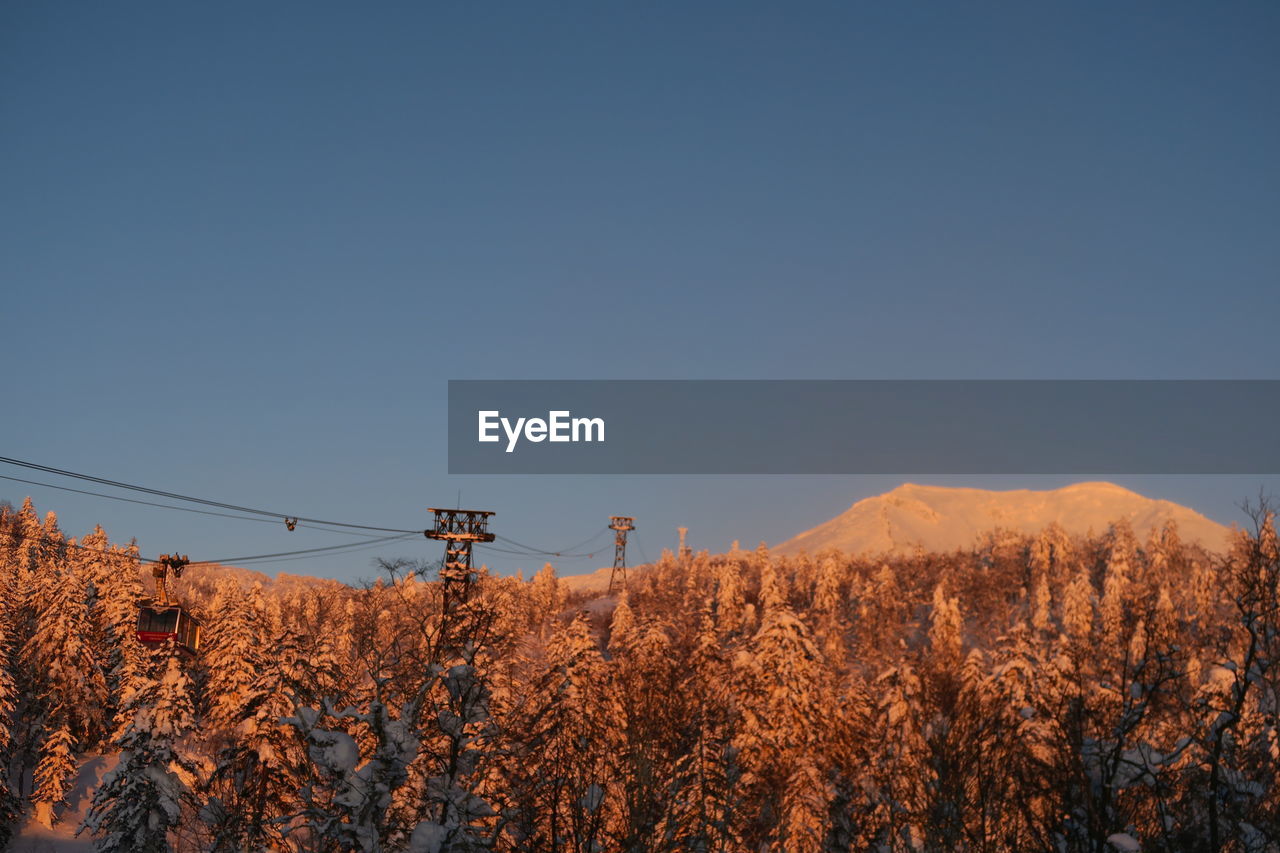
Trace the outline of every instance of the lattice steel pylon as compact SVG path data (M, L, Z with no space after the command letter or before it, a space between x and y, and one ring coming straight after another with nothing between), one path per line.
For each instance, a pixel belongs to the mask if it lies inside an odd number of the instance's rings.
M626 586L626 554L627 532L635 529L634 524L634 517L611 516L609 528L615 531L615 556L608 589L608 594L613 594L619 574L621 574L621 585L624 590Z
M469 595L471 585L475 578L472 557L472 547L475 542L493 542L496 536L487 529L488 519L495 513L486 511L428 508L435 516L435 527L423 533L428 538L442 540L446 543L445 557L440 570L440 576L443 588L443 608L445 613L450 612L456 604L465 602Z

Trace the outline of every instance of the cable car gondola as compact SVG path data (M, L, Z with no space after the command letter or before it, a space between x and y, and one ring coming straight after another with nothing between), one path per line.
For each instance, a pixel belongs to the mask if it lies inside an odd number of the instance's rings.
M171 639L175 640L180 651L193 656L199 651L201 638L201 623L185 609L176 605L165 607L142 606L139 610L137 625L137 639L142 643L151 647L158 647Z
M171 640L175 641L178 649L187 656L194 656L199 652L201 643L201 623L186 609L169 601L166 586L167 574L172 570L175 577L180 577L189 560L186 555L162 555L153 567L156 589L156 598L139 606L136 635L139 642L153 648L160 646Z

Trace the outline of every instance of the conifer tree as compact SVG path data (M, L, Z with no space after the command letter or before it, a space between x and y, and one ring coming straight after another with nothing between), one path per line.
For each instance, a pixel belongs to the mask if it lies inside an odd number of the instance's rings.
M1030 551L1030 567L1034 576L1042 572L1047 575L1052 590L1061 591L1070 580L1076 557L1071 538L1062 526L1056 521L1046 526L1035 539Z
M1062 624L1067 636L1080 643L1087 643L1093 629L1094 615L1094 589L1089 577L1087 568L1081 568L1070 583L1066 591L1062 605Z
M127 720L112 741L120 752L119 765L105 775L95 795L83 828L95 835L95 849L101 853L166 853L171 849L169 834L179 823L184 802L190 795L191 766L181 753L181 740L196 725L189 682L173 643L155 654L156 677L141 678L132 693L125 697L124 715Z
M203 811L214 832L215 849L230 851L282 844L286 827L282 818L303 809L299 791L310 777L293 731L282 721L295 713L299 704L319 703L336 678L336 666L321 643L308 650L302 638L291 630L281 629L255 665L256 671L247 685L239 672L230 683L241 703L238 708L231 703L215 701L210 717L215 724L230 727L231 739L217 755L217 763L208 785L210 796ZM243 640L224 634L219 654L229 654ZM238 607L248 606L245 598Z
M688 749L676 763L674 789L676 795L674 823L670 838L682 849L705 851L736 850L741 840L737 832L742 821L738 814L741 801L738 788L741 775L737 749L733 744L734 733L729 665L723 654L712 603L709 599L700 610L698 633L694 640L690 665L683 674L679 693L692 699L685 724L692 736Z
M1245 506L1254 523L1254 532L1236 531L1223 570L1234 612L1222 644L1216 648L1221 662L1212 666L1191 706L1196 716L1194 736L1200 760L1188 787L1189 806L1199 818L1195 840L1206 849L1221 849L1228 844L1239 849L1265 849L1280 843L1280 729L1277 724L1280 692L1280 540L1271 506L1265 501L1259 506Z
M1129 624L1132 578L1136 553L1122 529L1117 534L1117 540L1113 545L1106 566L1103 583L1103 592L1099 609L1104 640L1113 647L1125 642L1126 628Z
M393 717L388 707L376 696L365 713L351 708L336 710L326 701L320 710L300 706L295 715L283 720L295 729L307 746L308 757L317 770L314 781L300 791L303 807L298 816L306 821L301 827L306 830L302 843L317 851L379 853L387 849L387 816L396 790L408 780L408 766L417 753L418 741L415 729L418 708L412 703L402 708L400 718ZM374 747L368 760L363 761L355 739L340 726L347 721L365 729ZM452 845L436 845L437 852L460 849ZM333 720L334 726L320 726L323 720ZM435 835L434 841L447 841L443 836Z
M102 668L87 640L92 635L89 606L96 598L96 591L74 572L73 567L64 557L48 559L40 570L39 581L42 590L35 628L24 649L24 655L36 671L42 673L47 686L45 697L49 708L60 706L67 712L74 734L85 736L92 732L100 721L98 717L106 700L106 683Z
M771 561L763 542L753 558L759 571L760 582L759 605L758 610L762 611L786 605L789 597L789 583L787 578L779 569L775 562Z
M546 628L563 607L565 597L562 585L557 577L555 567L548 561L535 576L530 585L530 597L533 609L534 623L540 634L544 636Z
M928 747L923 735L924 719L930 710L924 704L921 679L909 661L903 661L881 673L870 686L875 702L875 712L870 734L874 747L866 760L863 771L873 782L874 799L867 811L867 832L878 848L924 850L924 822L930 791L934 784L928 759Z
M96 600L92 621L96 624L95 633L106 647L95 654L102 668L113 712L118 712L122 704L122 697L133 689L133 682L148 666L148 650L135 640L138 606L143 590L138 571L139 560L136 546L112 546L99 526L83 545L92 540L93 551L80 552L84 565L83 572L94 585Z
M824 711L824 676L822 659L807 625L789 607L778 605L766 610L760 628L747 651L739 654L734 663L742 724L735 740L746 773L743 780L760 802L754 825L744 833L775 845L785 844L790 832L783 803L789 771L818 761L822 733L826 727Z
M207 722L212 729L230 730L239 728L246 715L253 713L254 688L264 664L264 649L261 642L261 584L256 584L247 594L234 579L227 579L219 584L214 607L217 617L209 626L202 655L209 668Z
M529 702L523 703L507 730L521 740L512 744L512 760L505 768L505 788L511 793L507 827L517 849L556 849L589 853L602 845L609 816L617 812L617 794L610 782L616 733L620 727L620 710L610 688L608 668L583 614L555 631L546 649L547 667L534 683Z
M858 631L861 650L865 652L882 652L895 645L902 632L903 622L907 612L904 591L893 568L886 563L880 566L865 589L860 608Z
M11 787L9 771L14 757L14 717L19 697L12 664L12 615L15 607L10 603L15 599L6 596L0 602L0 849L6 849L20 805L18 798Z
M740 632L743 624L745 599L739 564L736 559L724 559L717 564L715 575L716 605L715 609L716 623L722 635Z
M17 519L18 547L18 567L21 572L31 573L36 570L39 556L47 547L43 540L44 532L37 512L29 495L24 500Z
M939 582L934 591L933 605L929 635L933 653L940 663L946 666L953 666L959 662L963 640L963 623L958 600L947 595L945 582Z
M843 572L841 563L832 555L827 555L818 565L812 610L816 634L823 654L833 671L843 671L846 667L849 654L845 635L847 626L845 600L842 591Z
M415 735L421 740L423 759L420 763L425 778L418 796L418 822L412 833L420 840L424 834L434 839L442 853L479 849L488 845L488 822L496 814L484 786L494 769L490 764L499 732L494 720L491 666L496 653L501 653L495 627L505 623L500 609L514 600L504 592L508 585L496 581L482 568L475 590L463 604L442 615L437 644L433 646L428 680L420 697L414 697L400 712L401 725L417 728L418 705L422 703L424 723ZM515 628L514 619L505 622Z
M1042 634L1048 631L1052 625L1052 593L1047 570L1037 573L1032 594L1032 610L1031 625L1034 630Z
M671 790L676 775L675 762L689 749L685 696L679 692L680 679L669 629L662 621L646 614L640 617L612 663L616 698L621 708L620 742L614 774L621 786L622 813L614 835L619 845L627 849L640 849L656 837L670 831L676 817Z
M830 620L836 619L843 607L843 598L841 592L842 573L840 563L835 556L830 555L820 560L813 603L813 612Z
M628 593L624 590L619 596L618 602L611 617L608 647L610 654L616 656L625 653L631 641L636 622L634 614L630 606Z
M23 651L31 672L39 675L40 734L33 800L46 824L54 821L53 811L62 803L75 771L74 750L77 744L93 744L107 725L108 691L105 676L93 644L96 618L96 589L74 571L76 562L63 553L46 553L32 579L43 587L33 633Z
M77 769L75 757L75 744L65 710L57 707L50 716L49 731L42 742L39 761L35 770L35 794L36 818L50 828L58 818L57 810L66 804L66 795Z

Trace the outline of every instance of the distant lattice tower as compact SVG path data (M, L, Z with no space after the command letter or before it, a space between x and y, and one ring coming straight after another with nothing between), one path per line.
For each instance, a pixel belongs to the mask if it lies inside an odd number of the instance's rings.
M621 588L626 589L626 547L628 531L634 530L634 517L611 516L609 528L615 531L615 556L608 589L608 594L613 594L616 582L621 575Z
M680 560L684 560L691 556L693 550L686 545L686 536L688 531L688 527L679 527L678 530L679 535L678 556Z
M486 511L428 508L435 516L435 527L423 534L428 538L442 540L446 543L445 557L440 572L443 589L443 608L447 614L455 604L467 601L475 575L472 556L472 547L475 542L493 542L496 536L487 529L488 519L495 513Z

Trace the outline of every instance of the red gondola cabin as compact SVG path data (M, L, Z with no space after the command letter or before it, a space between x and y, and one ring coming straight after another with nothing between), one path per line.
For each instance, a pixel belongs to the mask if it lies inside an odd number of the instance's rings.
M201 623L180 606L158 607L140 607L137 624L137 639L142 643L152 647L157 647L172 638L176 640L178 648L186 654L194 656L200 650L201 636Z

